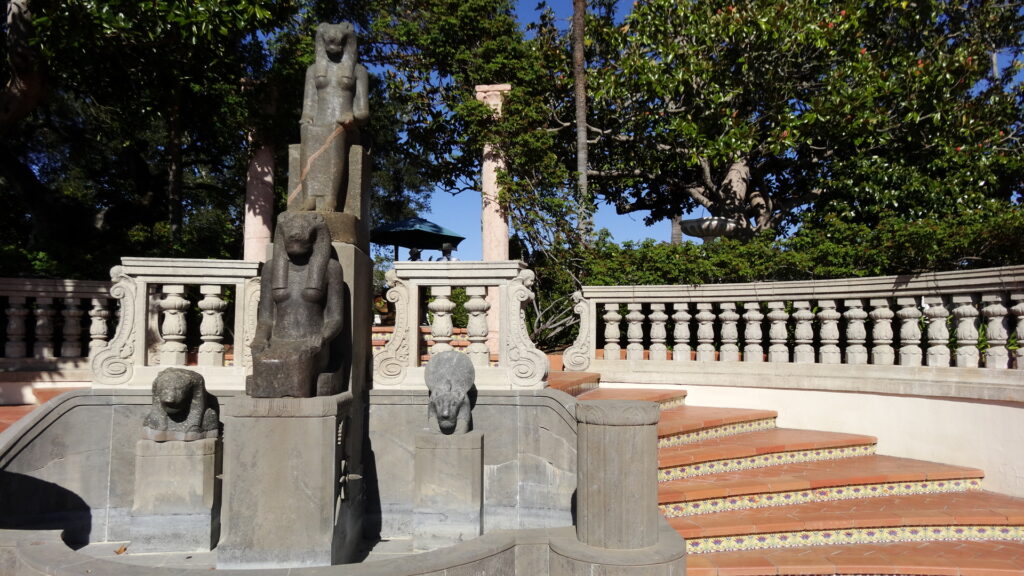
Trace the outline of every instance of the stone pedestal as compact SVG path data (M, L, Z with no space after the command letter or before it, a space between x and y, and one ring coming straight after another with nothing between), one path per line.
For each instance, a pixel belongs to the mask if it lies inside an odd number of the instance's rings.
M437 432L423 431L417 435L414 468L415 496L414 509L414 545L417 550L428 550L448 546L479 536L482 532L483 477L483 433L476 431L460 434L444 435Z
M577 537L580 543L596 548L623 550L646 548L658 543L659 519L657 488L657 425L660 415L659 405L651 401L585 401L577 404Z
M224 409L224 481L223 534L218 549L217 569L323 566L353 561L346 546L345 483L349 480L344 475L342 424L350 408L352 397L347 392L335 396L306 398L252 398L243 396L227 399Z
M217 453L218 440L213 438L199 440L158 442L150 440L139 440L136 445L135 480L134 499L131 514L131 548L133 552L176 552L207 551L216 545L219 529L219 519L215 513L218 496L217 476L219 460Z

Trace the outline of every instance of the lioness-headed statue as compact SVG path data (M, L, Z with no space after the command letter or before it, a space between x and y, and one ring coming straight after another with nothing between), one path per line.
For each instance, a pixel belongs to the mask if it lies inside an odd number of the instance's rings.
M465 433L471 429L471 407L470 393L474 387L475 369L470 359L464 354L454 351L445 351L432 357L425 370L425 381L429 391L428 414L428 421L437 423L439 431L444 434Z
M159 373L154 380L152 390L152 406L143 423L143 437L157 442L170 441L191 441L206 438L217 438L219 429L219 424L215 399L206 392L204 377L196 372L178 368L167 368Z

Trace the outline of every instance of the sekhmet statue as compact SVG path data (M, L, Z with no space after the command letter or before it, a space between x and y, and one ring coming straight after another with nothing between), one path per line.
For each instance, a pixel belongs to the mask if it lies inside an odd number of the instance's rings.
M219 422L216 410L216 400L206 391L204 377L195 371L177 368L168 368L161 371L154 380L152 388L152 407L143 422L143 438L157 442L172 441L192 441L207 438L217 438L219 430Z
M444 351L433 356L425 369L425 382L429 391L428 410L428 424L436 422L438 431L444 434L464 434L472 428L471 413L472 404L470 394L474 391L475 369L469 357L462 353L454 351Z
M299 149L298 179L290 184L288 206L290 210L333 212L346 205L346 193L359 187L346 184L350 174L346 174L349 152L353 145L360 144L359 128L369 117L367 68L357 62L357 40L354 27L350 22L335 24L322 23L317 28L315 40L315 60L306 73L302 114L300 120L301 143Z
M305 397L334 395L340 392L339 377L343 359L340 336L344 323L343 292L343 274L341 266L334 257L330 236L322 216L315 212L286 212L279 215L275 235L273 257L265 266L261 281L261 296L257 313L257 324L252 343L253 375L247 380L246 393L253 397Z

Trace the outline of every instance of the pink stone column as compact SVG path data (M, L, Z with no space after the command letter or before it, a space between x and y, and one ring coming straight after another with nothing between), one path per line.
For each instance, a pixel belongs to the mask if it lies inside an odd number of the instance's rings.
M271 241L271 225L273 217L274 192L273 185L274 158L272 145L262 144L257 146L249 163L247 178L244 225L243 232L244 240L243 259L247 261L256 261L265 262L267 258L267 247Z
M509 231L507 217L498 202L499 187L497 177L499 171L504 168L504 162L499 152L488 143L484 148L482 168L482 201L481 224L482 256L483 261L500 261L509 259ZM498 288L488 288L487 301L490 305L487 317L488 331L487 345L491 353L497 353L499 346L500 303ZM500 115L504 94L512 89L510 84L476 85L476 98L490 107L496 115Z

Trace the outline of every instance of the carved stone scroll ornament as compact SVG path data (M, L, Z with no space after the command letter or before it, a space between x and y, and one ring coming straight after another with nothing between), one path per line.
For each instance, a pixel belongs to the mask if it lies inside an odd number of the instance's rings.
M243 323L244 337L244 347L241 360L242 366L248 369L252 367L253 363L251 345L254 339L257 323L257 312L261 295L260 286L260 277L246 279L243 289L243 296L245 304L245 315Z
M204 378L196 372L178 368L169 368L160 372L153 382L152 393L153 397L151 409L145 418L143 424L143 438L159 442L168 441L193 441L205 438L217 438L219 430L219 422L215 407L216 402L206 391Z
M436 422L438 430L444 434L463 434L469 431L472 425L470 393L474 387L475 377L475 368L469 357L462 353L454 351L444 351L433 356L425 369L425 382L429 391L428 420L431 425Z
M105 348L96 353L91 362L91 368L94 382L103 385L119 385L130 381L134 372L135 309L137 294L137 285L134 279L125 274L121 266L115 266L110 270L111 281L114 283L110 290L111 296L118 300L119 312L118 321L114 337Z
M398 386L404 381L409 360L411 342L408 337L409 325L410 320L408 311L410 287L400 278L395 270L391 269L385 275L386 282L391 287L386 295L387 300L395 305L395 325L391 340L386 344L384 349L374 356L374 386Z
M576 291L571 295L574 302L573 310L580 319L579 330L577 337L574 343L564 351L563 356L564 367L568 370L581 371L589 367L590 361L590 351L595 345L591 340L593 318L591 318L589 302L585 299L580 291Z
M508 304L502 308L504 329L508 335L504 340L504 348L503 361L508 363L508 380L513 387L536 387L545 380L548 370L548 361L546 355L535 347L527 332L525 317L525 307L528 302L532 302L535 296L531 289L536 275L530 270L521 270L516 278L508 284Z

